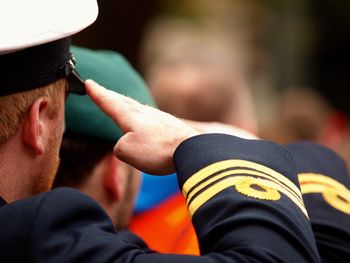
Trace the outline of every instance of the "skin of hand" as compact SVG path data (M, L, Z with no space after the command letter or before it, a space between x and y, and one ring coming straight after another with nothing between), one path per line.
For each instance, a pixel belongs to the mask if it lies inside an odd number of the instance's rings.
M116 157L125 162L144 172L157 175L169 174L174 172L173 155L176 149L180 143L189 138L201 134L197 130L176 117L149 106L143 105L132 99L105 88L91 80L87 80L85 84L88 95L101 109L105 113L120 127L124 134L117 142L114 148L114 153Z
M245 130L229 124L227 124L216 122L201 122L183 119L183 121L200 132L203 133L220 133L237 136L238 137L246 139L259 139L258 137L251 133Z

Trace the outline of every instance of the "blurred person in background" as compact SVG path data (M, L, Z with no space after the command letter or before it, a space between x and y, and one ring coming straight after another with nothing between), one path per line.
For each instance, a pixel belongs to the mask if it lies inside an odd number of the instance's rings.
M347 163L350 168L350 126L347 114L339 110L330 103L328 98L326 98L317 91L313 89L304 87L295 87L283 90L277 95L271 109L271 114L267 122L260 126L261 136L279 143L287 143L305 140L313 141L326 146L339 154Z
M104 115L96 105L87 97L80 97L73 95L69 95L66 102L66 127L60 151L60 164L55 181L54 187L64 186L76 188L93 198L102 206L109 216L117 229L123 229L127 228L132 214L134 202L139 188L140 175L138 170L119 160L113 154L113 147L118 140L122 136L122 132L111 119ZM148 105L155 105L143 80L124 58L116 52L104 50L92 50L72 45L71 51L79 62L77 66L83 79L90 77L113 90Z
M197 121L208 122L217 122L229 124L242 128L252 133L257 133L257 128L252 96L245 71L246 59L238 44L227 36L185 21L161 20L154 24L154 28L149 29L147 36L144 41L144 46L142 55L143 75L159 108L181 118Z

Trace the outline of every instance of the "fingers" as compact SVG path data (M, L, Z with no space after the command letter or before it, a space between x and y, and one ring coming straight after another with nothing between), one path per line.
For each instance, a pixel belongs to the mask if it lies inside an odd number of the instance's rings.
M172 159L175 150L181 142L188 138L199 134L199 132L178 119L171 115L148 106L143 105L132 99L106 89L91 80L86 80L86 89L88 94L95 103L108 115L113 119L122 130L124 134L118 141L115 147L114 152L117 157L138 169L147 172L155 174L163 174L171 172L174 170Z
M104 112L115 121L118 125L124 132L128 132L129 130L128 124L131 122L125 121L125 117L131 109L131 107L139 107L142 105L137 102L127 97L105 88L101 86L92 80L88 80L85 82L87 93L89 96L101 109Z
M119 104L119 100L118 97L111 93L110 91L103 87L99 85L95 82L91 80L87 80L85 83L87 93L89 96L101 109L103 111L113 119L114 121L118 121L118 118L117 113L115 109L117 104Z

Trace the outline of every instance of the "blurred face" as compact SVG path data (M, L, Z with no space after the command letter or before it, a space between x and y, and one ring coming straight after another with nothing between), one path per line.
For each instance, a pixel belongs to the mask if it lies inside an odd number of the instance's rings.
M233 95L234 89L232 77L220 70L209 67L198 67L190 65L180 65L159 69L156 74L152 75L149 80L149 85L156 101L160 109L168 112L179 117L199 121L222 121L227 114L227 110L233 102Z

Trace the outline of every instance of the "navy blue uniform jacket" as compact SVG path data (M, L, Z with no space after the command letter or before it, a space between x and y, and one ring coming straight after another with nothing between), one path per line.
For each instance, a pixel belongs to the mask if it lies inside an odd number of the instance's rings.
M345 162L332 151L322 146L308 142L303 142L289 145L287 147L291 152L296 164L304 202L308 212L319 252L322 262L336 263L345 262L350 262L350 183L348 171Z
M40 195L8 204L3 204L0 209L0 262L94 262L135 262L139 263L176 262L198 263L203 262L316 262L320 261L308 216L301 197L295 164L291 155L285 148L266 141L250 141L227 135L212 134L193 137L180 144L174 155L174 161L178 177L179 185L186 199L198 237L202 256L193 256L158 254L149 250L142 240L129 232L115 232L110 221L102 209L88 197L76 191L68 189L56 189Z

